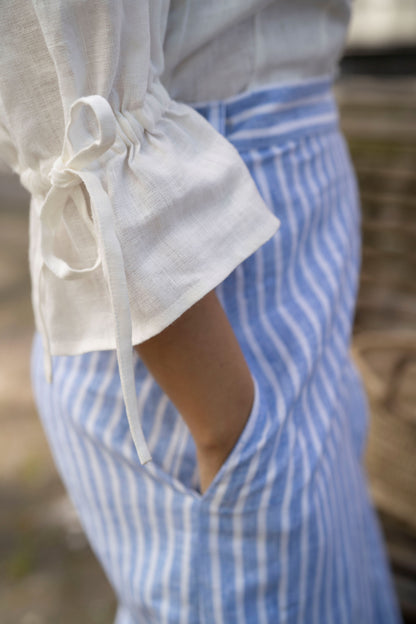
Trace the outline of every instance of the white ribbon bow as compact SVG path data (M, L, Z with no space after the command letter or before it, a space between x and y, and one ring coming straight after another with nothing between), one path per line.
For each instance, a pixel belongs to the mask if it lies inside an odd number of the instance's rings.
M131 314L122 251L115 231L112 206L110 199L97 174L87 168L113 145L116 137L116 120L110 105L102 96L92 95L77 99L71 106L69 120L66 128L62 154L55 162L49 174L51 186L40 210L41 231L42 273L45 266L59 279L77 279L93 271L102 265L109 292L114 320L116 349L123 395L130 429L140 461L143 465L152 459L144 437L139 418L134 376ZM53 247L56 230L62 219L65 205L69 197L73 200L80 217L87 227L96 243L97 251L96 259L90 266L78 269L70 266L66 261L56 255ZM95 116L98 128L98 138L93 137L80 116L75 117L76 107L90 106ZM41 278L39 284L39 296L45 348L45 367L47 378L52 379L51 355L46 324L42 310ZM77 137L83 147L74 153L70 136ZM81 186L82 181L89 196L92 220L88 213L88 208Z

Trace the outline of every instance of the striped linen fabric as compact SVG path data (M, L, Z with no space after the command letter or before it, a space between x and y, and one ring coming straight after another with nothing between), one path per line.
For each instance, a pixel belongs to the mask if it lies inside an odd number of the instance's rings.
M32 376L39 413L58 469L91 544L120 600L115 624L397 624L401 619L379 523L371 502L362 461L368 426L368 406L362 382L350 358L349 350L360 263L360 213L357 186L346 144L340 130L329 77L272 87L219 102L200 103L193 106L238 149L266 202L282 224L275 236L234 270L216 290L247 359L255 384L255 399L251 414L238 441L206 492L200 493L194 443L181 416L135 353L135 379L143 429L153 460L140 466L129 430L114 350L53 358L54 382L48 386L43 377L41 339L35 335L32 358Z

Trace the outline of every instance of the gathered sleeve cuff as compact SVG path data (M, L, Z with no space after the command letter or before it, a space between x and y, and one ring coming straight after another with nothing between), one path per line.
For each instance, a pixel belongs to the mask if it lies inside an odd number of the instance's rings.
M47 376L52 377L51 355L74 354L100 349L116 349L128 422L141 463L151 460L138 417L131 347L159 333L218 284L275 233L280 224L265 205L245 165L235 148L192 108L172 100L156 76L161 56L151 41L160 31L160 18L148 1L91 3L68 0L32 3L43 39L39 63L45 63L43 74L56 75L55 91L51 86L50 108L36 100L11 108L20 147L26 145L41 109L51 119L62 118L65 123L47 128L43 122L38 124L37 149L42 158L35 160L36 150L19 153L19 173L22 184L31 192L31 248L32 296L36 323L43 336ZM125 44L135 21L138 31L124 57L117 56L117 42ZM99 15L104 20L107 8L108 21L89 33L88 26ZM92 37L93 45L80 49L79 30L85 28L85 41ZM50 147L63 129L58 152ZM19 116L33 115L19 130ZM133 76L134 62L142 73ZM10 105L13 99L8 91L5 98ZM114 64L103 69L105 59Z

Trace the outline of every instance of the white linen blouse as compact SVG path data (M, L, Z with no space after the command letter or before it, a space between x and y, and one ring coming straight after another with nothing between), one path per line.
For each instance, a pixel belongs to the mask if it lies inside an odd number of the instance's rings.
M127 416L141 463L151 460L139 423L133 373L132 346L156 335L228 276L233 269L277 232L279 222L266 207L238 151L188 104L226 97L272 83L334 73L345 39L349 16L349 1L271 0L163 0L16 0L2 3L0 14L0 164L14 171L31 194L29 255L35 323L44 340L46 374L52 379L51 355L67 355L116 348Z

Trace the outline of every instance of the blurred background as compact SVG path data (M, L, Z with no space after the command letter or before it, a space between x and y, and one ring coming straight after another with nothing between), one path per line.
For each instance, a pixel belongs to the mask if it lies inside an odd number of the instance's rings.
M371 421L365 461L371 493L381 521L405 623L416 623L416 78L416 0L355 0L348 42L335 87L343 128L357 173L362 201L363 258L352 350L365 381L371 408ZM28 196L15 176L0 176L0 427L0 624L112 624L115 611L115 597L89 546L57 474L33 404L29 378L30 350L33 328L28 267Z

